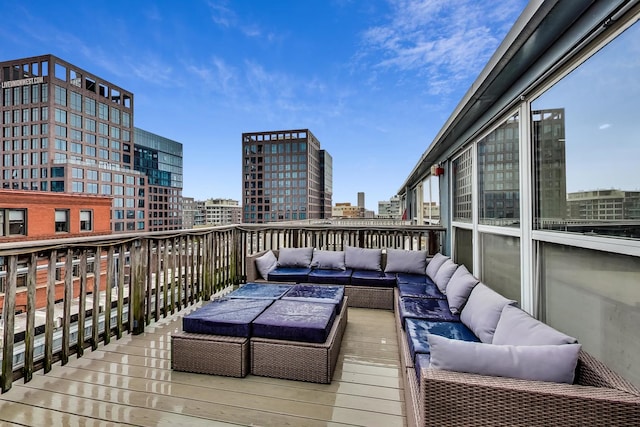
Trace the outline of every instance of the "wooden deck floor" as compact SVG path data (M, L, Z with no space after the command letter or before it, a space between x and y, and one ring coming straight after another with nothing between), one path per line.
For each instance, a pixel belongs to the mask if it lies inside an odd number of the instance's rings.
M242 379L178 372L173 372L170 367L170 334L181 328L181 318L190 308L169 319L153 324L141 335L124 337L85 355L79 359L74 358L65 366L56 365L46 376L38 372L28 384L19 379L8 392L0 395L0 425L47 426L77 425L196 426L242 425L249 426L406 426L403 389L393 313L385 311L349 308L348 323L332 384L325 385L267 378L250 375Z

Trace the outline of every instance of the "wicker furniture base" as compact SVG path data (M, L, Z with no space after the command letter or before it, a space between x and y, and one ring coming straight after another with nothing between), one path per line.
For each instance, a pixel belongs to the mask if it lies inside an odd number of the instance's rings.
M237 337L189 333L181 331L171 335L171 365L173 370L244 378L249 372L249 339L244 337Z
M250 338L251 371L254 375L320 383L330 383L334 372L342 340L347 323L347 309L348 297L345 297L345 302L342 306L341 313L335 319L326 343L311 343L261 338Z
M349 297L349 306L353 307L392 310L394 309L394 288L378 287L354 286L348 285L350 286L345 286L345 295Z

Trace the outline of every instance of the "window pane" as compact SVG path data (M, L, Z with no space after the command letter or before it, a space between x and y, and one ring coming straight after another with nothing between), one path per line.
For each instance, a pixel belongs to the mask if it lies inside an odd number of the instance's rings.
M640 73L640 62L628 60L630 52L637 52L637 42L640 38L640 24L636 23L532 103L532 124L535 167L535 191L534 228L576 233L586 233L636 239L640 238L640 190L637 184L640 180L640 169L636 165L640 154L640 123L636 114L640 109L640 85L635 84Z
M471 150L469 149L453 161L453 196L454 200L453 209L453 217L455 221L471 222L472 215L472 159Z
M473 272L473 241L472 237L473 235L472 230L458 228L454 228L454 234L455 240L454 245L454 254L453 259L458 264L464 264L470 272Z
M576 337L586 351L638 386L640 386L640 291L640 264L637 257L628 256L586 249L563 246L549 243L541 243L541 252L542 260L541 277L544 305L543 319L552 326L572 336Z
M490 225L520 227L520 217L519 202L520 198L519 183L519 118L516 114L478 142L478 192L479 196L478 207L479 223Z
M483 234L480 234L481 251L480 260L482 266L480 279L491 288L508 298L521 302L520 243L520 239L516 237L490 234Z

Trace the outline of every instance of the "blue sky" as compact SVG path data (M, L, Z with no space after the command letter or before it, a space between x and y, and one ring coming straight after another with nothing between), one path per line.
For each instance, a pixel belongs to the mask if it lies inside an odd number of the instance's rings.
M526 0L487 2L472 0L397 0L183 1L117 0L82 2L55 2L38 0L27 2L5 2L2 7L0 61L50 53L134 93L134 125L184 144L184 195L202 199L223 197L241 200L241 133L246 132L308 128L333 157L333 201L357 203L357 192L365 191L367 208L377 211L377 202L393 196L525 7Z

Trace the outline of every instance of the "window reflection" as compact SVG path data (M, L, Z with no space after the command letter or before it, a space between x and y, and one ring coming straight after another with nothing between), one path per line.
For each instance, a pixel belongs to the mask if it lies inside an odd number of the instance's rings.
M520 221L519 161L519 118L517 114L510 118L478 142L478 217L481 224L519 227Z
M640 87L637 83L637 77L640 73L640 62L628 60L639 55L640 25L636 23L625 32L538 98L532 102L532 126L535 169L535 191L534 228L576 233L602 235L640 239L640 170L637 166L637 160L640 156L640 124L637 119L637 112L640 108Z

